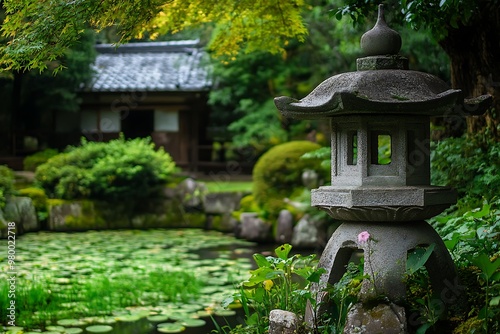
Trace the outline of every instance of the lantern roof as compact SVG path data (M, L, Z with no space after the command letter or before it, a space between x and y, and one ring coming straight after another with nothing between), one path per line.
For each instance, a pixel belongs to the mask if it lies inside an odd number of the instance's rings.
M357 60L357 71L338 74L327 79L320 84L308 95L300 100L284 96L275 98L275 104L277 108L285 117L297 119L314 119L356 114L387 114L440 116L459 113L460 115L475 114L482 114L489 106L491 102L491 95L485 95L472 99L464 99L461 90L450 89L444 81L433 75L408 69L408 59L397 55L401 46L401 39L398 33L387 26L384 18L382 5L380 5L378 19L374 28L364 34L361 39L361 47L367 56Z

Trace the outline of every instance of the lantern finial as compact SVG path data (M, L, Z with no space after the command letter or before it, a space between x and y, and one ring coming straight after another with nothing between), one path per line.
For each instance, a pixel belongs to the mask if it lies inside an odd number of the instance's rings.
M361 37L361 47L366 56L391 55L397 55L402 45L400 33L390 28L385 21L383 5L380 3L378 11L378 18L375 26Z

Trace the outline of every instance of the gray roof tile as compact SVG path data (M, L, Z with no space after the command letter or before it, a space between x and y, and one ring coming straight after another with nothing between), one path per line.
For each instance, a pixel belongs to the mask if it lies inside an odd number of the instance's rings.
M92 81L83 88L84 91L99 92L159 91L208 91L212 85L212 81L206 53L201 49L197 40L191 41L153 42L124 44L118 47L108 44L95 45L98 55L95 62L92 66L95 73Z

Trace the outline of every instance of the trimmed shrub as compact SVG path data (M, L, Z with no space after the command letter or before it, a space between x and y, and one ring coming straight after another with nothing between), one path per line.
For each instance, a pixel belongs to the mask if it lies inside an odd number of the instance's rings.
M300 194L304 188L302 181L302 172L307 169L316 171L321 176L326 177L325 171L321 166L322 159L300 159L306 153L319 149L321 145L308 141L294 141L278 145L272 148L259 158L253 170L253 195L256 202L269 214L270 218L274 218L278 215L280 210L286 206L283 200Z
M80 199L87 198L109 200L119 200L149 198L159 194L172 175L176 170L176 166L170 155L161 149L155 150L154 145L150 139L140 138L129 140L121 138L107 142L89 142L82 140L81 146L68 148L64 153L56 155L37 168L35 176L36 182L45 190L49 197L53 197L65 199Z
M4 165L0 165L0 209L4 207L6 201L6 197L13 194L14 190L14 174L12 170L6 166Z
M41 151L34 154L26 157L23 161L23 169L26 171L32 171L34 172L39 165L43 164L49 160L49 159L58 154L58 151L55 149L48 149Z

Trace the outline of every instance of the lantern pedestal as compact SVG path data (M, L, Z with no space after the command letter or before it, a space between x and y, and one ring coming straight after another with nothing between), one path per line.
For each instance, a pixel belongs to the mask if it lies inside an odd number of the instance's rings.
M408 222L346 222L337 229L330 239L320 259L319 266L327 270L322 276L319 283L312 286L313 295L317 296L318 310L314 311L309 304L306 314L306 321L312 326L317 315L328 311L328 295L324 292L328 284L336 284L346 272L346 266L356 251L362 251L364 255L364 273L369 277L363 280L361 292L359 297L362 302L368 302L380 300L400 304L406 299L406 287L405 283L408 252L420 247L433 247L433 250L425 265L429 275L433 290L443 307L456 300L458 296L457 289L453 289L457 284L457 273L453 262L441 238L427 222L423 221ZM358 238L361 232L368 232L370 236L368 240L360 242Z

